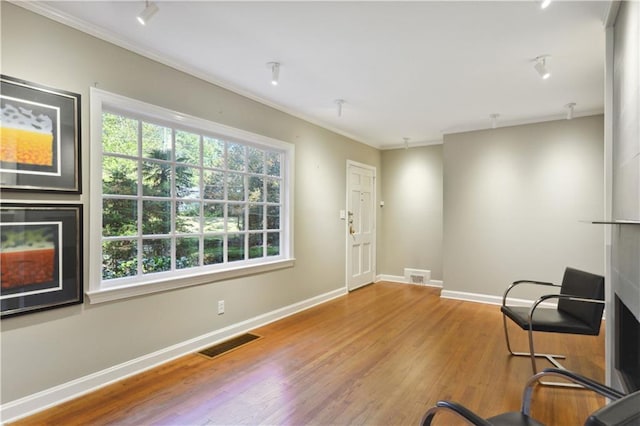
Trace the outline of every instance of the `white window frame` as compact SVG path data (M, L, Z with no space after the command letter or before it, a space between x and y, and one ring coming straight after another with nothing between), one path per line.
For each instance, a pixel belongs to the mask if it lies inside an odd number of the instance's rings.
M289 143L174 111L92 87L90 91L90 138L92 145L90 152L90 196L89 281L87 294L91 303L98 303L207 283L285 268L293 266L295 261L293 254L293 201L294 145ZM102 119L104 109L130 113L133 117L142 116L157 120L178 128L185 127L216 135L221 139L275 149L284 153L281 164L282 177L281 240L281 251L279 255L245 261L240 264L228 263L212 268L199 267L174 273L150 274L142 280L138 277L126 283L121 282L117 285L102 280Z

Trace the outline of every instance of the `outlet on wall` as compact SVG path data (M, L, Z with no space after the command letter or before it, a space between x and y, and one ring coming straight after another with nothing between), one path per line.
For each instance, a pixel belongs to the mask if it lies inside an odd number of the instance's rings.
M219 300L218 303L218 307L217 311L218 315L220 315L224 314L225 310L225 301L223 300Z

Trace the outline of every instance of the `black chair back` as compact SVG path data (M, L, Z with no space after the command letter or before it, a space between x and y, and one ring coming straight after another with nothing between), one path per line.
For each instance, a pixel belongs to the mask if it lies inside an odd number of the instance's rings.
M575 269L571 268L566 268L562 283L561 293L591 299L604 300L604 277ZM598 335L600 330L600 326L604 308L604 304L577 301L565 299L558 300L558 310L576 317L590 326L593 335Z
M636 426L640 424L640 390L612 402L591 414L585 423L585 426Z

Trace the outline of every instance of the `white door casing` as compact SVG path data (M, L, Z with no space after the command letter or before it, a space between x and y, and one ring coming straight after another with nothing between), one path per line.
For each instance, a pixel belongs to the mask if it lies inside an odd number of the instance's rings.
M375 280L376 261L376 229L375 192L376 171L375 167L347 160L347 205L346 228L346 246L347 290L352 291Z

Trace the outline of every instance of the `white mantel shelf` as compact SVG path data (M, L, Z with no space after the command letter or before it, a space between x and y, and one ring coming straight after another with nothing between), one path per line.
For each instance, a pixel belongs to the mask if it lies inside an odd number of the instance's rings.
M623 225L640 225L640 220L617 220L609 221L599 220L598 220L590 222L593 224L602 224Z

